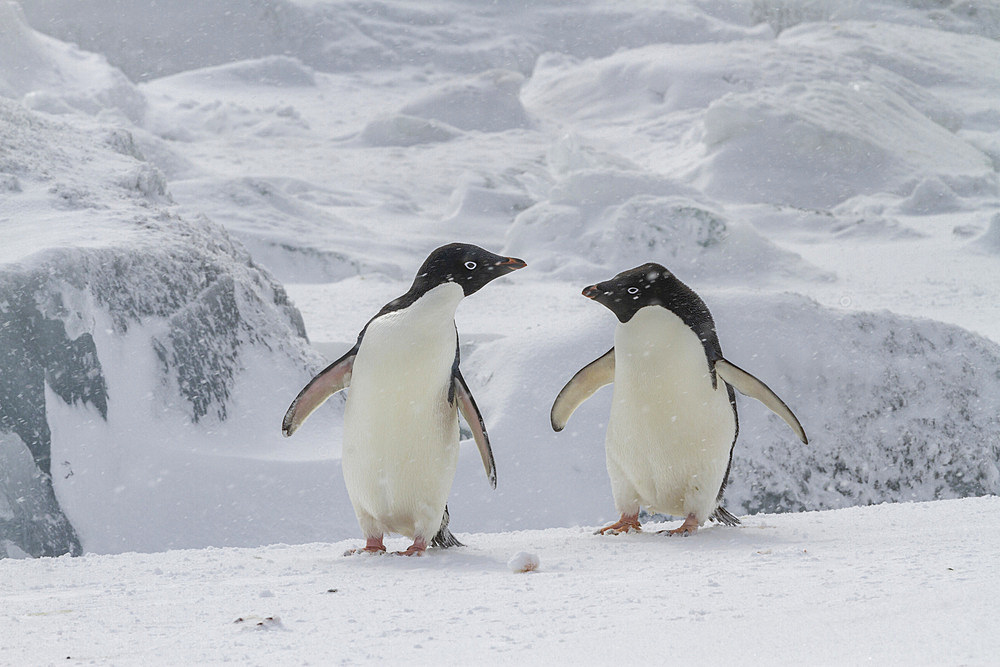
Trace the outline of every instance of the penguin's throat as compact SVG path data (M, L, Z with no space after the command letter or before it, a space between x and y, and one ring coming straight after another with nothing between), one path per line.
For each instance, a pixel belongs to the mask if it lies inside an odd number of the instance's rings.
M616 383L626 378L639 385L660 385L665 382L689 384L703 377L709 382L709 370L703 346L695 333L674 313L662 307L646 307L638 311L629 322L619 324L616 329L615 339Z
M421 326L421 320L438 321L444 319L453 321L458 305L464 297L464 291L457 283L447 282L436 286L426 292L418 298L407 308L391 313L387 316L396 316L406 321L406 326Z
M412 392L419 397L431 389L431 393L447 388L456 351L457 341L454 315L463 293L459 286L449 283L432 289L408 307L379 317L369 324L356 360L352 375L352 388L370 384L380 392Z

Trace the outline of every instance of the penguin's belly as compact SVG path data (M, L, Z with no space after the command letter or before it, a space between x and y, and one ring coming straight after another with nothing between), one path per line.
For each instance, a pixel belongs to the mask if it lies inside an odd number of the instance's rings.
M703 345L694 332L676 315L663 307L647 307L640 310L628 323L619 325L615 337L615 375L613 400L606 440L607 464L619 510L630 511L638 504L652 511L679 516L696 515L699 521L706 520L715 507L735 436L736 422L725 383L720 380L714 390Z
M355 361L345 409L342 466L346 487L361 523L372 522L377 530L413 537L418 534L429 540L437 531L457 467L459 435L457 407L447 401L456 346L456 335L452 317L447 317L443 327L432 321L429 326L402 326L406 318L386 316L370 323Z

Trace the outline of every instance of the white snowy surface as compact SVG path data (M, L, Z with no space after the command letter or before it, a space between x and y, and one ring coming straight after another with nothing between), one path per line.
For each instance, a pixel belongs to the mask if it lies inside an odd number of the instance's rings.
M1000 499L991 497L752 517L740 528L712 527L685 539L649 533L608 537L591 535L592 527L459 535L469 546L445 551L430 550L424 558L340 555L358 539L335 543L83 556L79 558L0 561L4 629L0 663L13 665L176 664L312 665L405 663L412 664L661 664L993 665L1000 647L1000 623L995 612L1000 586L995 570L1000 544ZM511 551L525 549L540 556L541 568L531 573L510 573L505 564ZM399 539L387 542L390 549L407 546Z

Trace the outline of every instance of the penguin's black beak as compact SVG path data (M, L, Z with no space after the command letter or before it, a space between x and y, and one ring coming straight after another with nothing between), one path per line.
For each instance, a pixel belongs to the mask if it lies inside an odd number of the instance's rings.
M600 290L597 285L592 285L587 287L582 291L582 295L588 298L593 299L597 297L600 292Z
M502 268L508 272L527 267L527 263L520 259L511 257L507 257L495 265Z

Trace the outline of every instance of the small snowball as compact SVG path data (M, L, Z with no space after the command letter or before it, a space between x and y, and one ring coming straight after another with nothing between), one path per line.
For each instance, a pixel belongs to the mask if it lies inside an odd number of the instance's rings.
M283 630L285 629L279 617L275 616L267 617L257 622L255 626L251 626L255 629L265 631L272 630Z
M511 571L516 573L521 572L530 572L538 569L540 564L539 557L535 554L524 552L518 552L507 563L508 567Z

